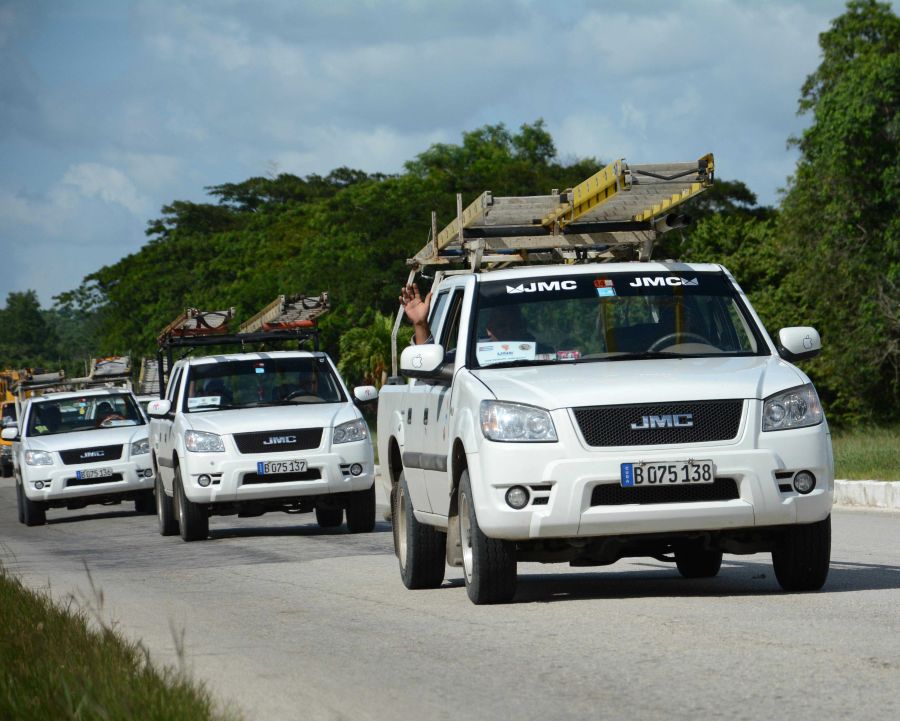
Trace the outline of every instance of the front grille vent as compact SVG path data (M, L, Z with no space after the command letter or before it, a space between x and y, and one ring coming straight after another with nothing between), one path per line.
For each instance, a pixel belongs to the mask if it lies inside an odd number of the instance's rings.
M740 425L743 402L738 399L727 400L636 404L609 406L577 407L572 410L587 444L594 447L611 447L698 443L735 439Z
M731 478L716 478L712 484L677 484L657 486L623 487L617 484L599 484L594 487L591 497L591 506L602 506L638 504L687 503L710 501L721 501L734 500L740 498L737 482Z
M234 436L235 442L240 452L244 454L271 453L279 453L287 451L306 450L318 448L321 442L323 428L304 428L298 429L277 430L236 434Z
M122 444L117 445L112 445L86 448L74 449L60 451L60 455L64 464L69 465L82 465L91 463L105 462L120 459L122 452Z

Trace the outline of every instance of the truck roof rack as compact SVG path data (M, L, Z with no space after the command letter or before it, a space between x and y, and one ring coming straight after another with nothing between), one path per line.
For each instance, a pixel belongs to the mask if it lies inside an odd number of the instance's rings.
M157 385L160 396L164 394L169 372L174 363L174 349L179 347L189 349L206 346L239 345L242 349L247 344L295 341L299 344L312 340L314 352L319 350L317 319L330 308L328 293L324 292L317 297L300 294L281 295L240 326L237 333L231 332L229 325L234 317L234 308L217 311L203 311L190 307L171 323L166 326L158 337L157 368Z
M711 153L694 162L630 165L623 159L618 159L576 186L561 193L554 190L550 195L497 197L487 190L463 210L461 195L457 194L457 217L438 233L434 212L429 242L406 263L415 269L431 265L466 263L473 270L483 267L500 267L515 263L590 260L621 260L633 258L648 261L655 241L662 233L690 222L688 218L673 212L674 208L700 193L712 184L714 176L714 159Z
M248 320L240 325L239 334L253 333L261 330L266 331L298 329L307 329L316 327L316 319L330 309L330 302L327 291L316 297L299 294L289 296L285 295L280 295L272 302Z

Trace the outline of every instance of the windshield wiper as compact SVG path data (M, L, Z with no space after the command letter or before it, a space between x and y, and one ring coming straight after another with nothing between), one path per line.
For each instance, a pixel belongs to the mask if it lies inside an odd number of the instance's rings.
M602 359L606 361L617 361L628 360L682 358L695 357L695 354L686 354L663 351L644 351L646 352L623 353L614 354Z
M218 404L203 404L188 409L191 412L214 410L231 409L242 407L233 404L225 403Z

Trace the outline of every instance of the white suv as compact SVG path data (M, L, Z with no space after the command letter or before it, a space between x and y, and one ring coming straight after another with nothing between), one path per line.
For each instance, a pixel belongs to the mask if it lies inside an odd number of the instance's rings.
M30 527L46 523L46 509L56 507L81 508L89 504L109 504L133 499L137 512L152 513L154 480L150 459L147 422L132 393L122 389L98 389L73 392L50 393L28 399L22 408L18 424L3 429L2 438L13 441L12 459L16 484L19 520Z
M165 399L150 402L152 459L157 474L156 503L161 535L180 533L185 542L207 538L210 514L255 517L269 511L314 512L321 527L340 526L345 511L350 532L371 532L375 522L374 456L367 425L329 357L323 352L279 351L231 354L183 359L172 366ZM357 403L377 399L375 387L363 386L353 392Z
M447 564L462 567L470 598L476 603L506 601L514 596L518 561L567 562L577 566L606 565L621 558L647 556L670 560L685 577L715 577L725 554L771 552L777 581L787 590L815 590L825 583L830 561L830 514L833 498L833 463L828 426L811 380L791 362L814 356L821 348L819 334L810 327L783 328L773 341L730 273L720 266L671 262L534 266L448 276L434 286L430 322L433 341L404 349L400 369L412 381L384 386L378 405L378 439L384 479L392 498L396 548L403 582L410 588L439 586Z

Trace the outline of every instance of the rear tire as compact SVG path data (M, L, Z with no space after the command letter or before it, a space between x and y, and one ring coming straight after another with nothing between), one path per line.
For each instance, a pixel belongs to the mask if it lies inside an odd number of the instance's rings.
M723 552L718 550L705 549L695 544L691 544L676 549L674 554L677 568L680 574L685 578L693 579L714 577L718 574L721 567Z
M343 519L343 508L333 508L321 507L317 505L315 509L315 513L318 525L322 528L335 528L341 526Z
M166 495L163 485L159 476L157 475L155 483L155 499L157 516L160 535L165 536L172 536L178 533L178 524L175 516L173 499Z
M0 477L5 478L9 477L13 475L13 469L11 464L3 463L0 466Z
M135 496L134 501L135 511L140 514L151 515L156 512L156 504L153 490L147 490L145 491L139 491Z
M419 522L415 517L404 472L401 472L397 486L392 496L393 505L392 518L394 529L395 552L399 560L401 580L408 589L431 589L440 587L443 583L446 566L446 534L433 527Z
M185 494L179 468L176 468L174 483L176 497L175 506L181 538L186 542L190 542L205 539L209 536L209 517L207 509L190 501Z
M487 538L479 527L472 497L469 475L467 470L461 474L458 496L458 515L460 526L460 541L462 546L463 564L466 587L470 600L477 605L509 602L514 598L517 582L517 568L515 544L508 540Z
M19 489L21 494L22 504L22 522L27 526L32 527L46 524L46 505L42 502L30 500L20 484Z
M347 525L350 533L368 533L374 529L376 504L374 481L372 486L368 489L349 493L346 514Z
M772 552L772 557L775 575L782 589L792 592L813 591L821 589L827 579L830 563L831 537L830 514L825 520L815 523L790 527Z

